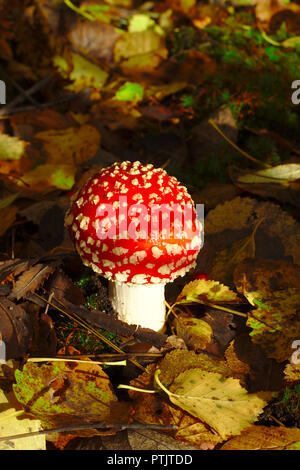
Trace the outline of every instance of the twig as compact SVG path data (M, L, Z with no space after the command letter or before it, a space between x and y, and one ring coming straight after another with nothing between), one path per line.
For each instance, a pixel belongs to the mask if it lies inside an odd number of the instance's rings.
M96 330L96 329L89 325L77 315L75 314L71 314L67 312L61 308L51 302L48 301L42 297L35 293L32 294L37 297L41 300L48 304L52 307L59 311L73 320L75 319L77 323L78 323L85 328L94 334L98 337L105 343L114 349L118 352L124 355L124 351L117 346ZM134 359L130 358L130 362L132 362L135 366L144 371L146 370L143 366L136 361ZM55 298L53 299L65 308L64 305L57 299Z
M265 168L271 168L271 166L260 161L255 158L240 148L231 140L225 135L214 121L213 119L209 119L209 121L208 121L221 136L231 145L239 152L247 158L252 161L258 165L262 166Z
M5 112L9 109L10 110L16 106L17 105L23 102L26 98L30 99L30 96L40 90L43 86L47 84L52 77L51 76L50 74L42 79L20 95L18 96L8 104L8 105L1 109L1 115L6 113Z
M0 112L0 119L5 119L10 116L16 114L28 112L45 109L54 106L70 101L76 98L78 96L76 95L70 95L51 102L40 104L33 106L26 106L10 110L6 110L5 115L1 109Z
M137 423L114 423L96 422L96 423L77 425L71 426L67 426L31 432L2 437L0 437L0 442L4 441L17 439L26 437L31 437L35 436L48 434L53 433L57 433L74 431L84 429L97 429L102 428L107 429L115 429L119 431L126 429L143 429L166 430L175 430L179 427L175 425L167 425L149 424L145 425Z
M55 358L48 357L42 358L36 358L32 357L27 359L27 362L70 362L79 363L96 364L100 364L118 366L125 365L126 367L126 360L107 362L109 361L96 361L75 359Z

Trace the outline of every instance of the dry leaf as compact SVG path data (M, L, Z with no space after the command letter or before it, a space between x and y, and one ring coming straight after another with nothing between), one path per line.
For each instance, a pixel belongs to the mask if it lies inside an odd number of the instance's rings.
M205 349L207 344L211 341L213 333L211 326L205 321L185 314L180 314L176 316L175 326L176 326L177 335L182 338L187 346L191 349L197 351Z
M10 398L0 389L0 409L6 408L5 411L0 412L0 438L8 436L39 431L41 428L41 424L39 420L20 417L16 415L17 411L10 403ZM0 442L0 450L46 450L46 444L45 435L37 435L35 436L30 436L22 438L8 440Z
M300 325L298 319L298 315L300 300L300 268L289 262L258 259L254 260L246 260L237 267L234 274L235 283L237 290L245 296L251 305L255 306L256 310L251 311L248 317L247 324L252 330L250 335L254 342L262 347L265 351L268 357L274 358L279 362L289 359L293 352L292 345L293 341L300 338Z
M94 157L99 147L100 139L100 135L96 128L86 124L79 128L71 127L66 129L43 131L35 134L35 138L40 139L43 143L43 148L48 155L47 160L47 164L52 164L77 165Z
M25 365L22 371L17 370L15 374L16 378L16 383L13 388L17 399L33 415L40 418L44 426L51 427L68 425L78 423L82 424L107 420L110 414L110 403L117 401L107 375L98 364L88 363L55 362L41 364L30 362Z
M214 303L222 303L238 302L239 300L237 294L229 289L228 287L223 285L216 281L206 280L194 280L184 286L176 301L176 303L182 304L187 303L198 302L205 303L209 302Z
M23 297L26 297L29 292L34 292L45 280L54 270L53 266L44 265L40 264L36 264L19 276L10 294L10 298L12 299L16 298L18 300Z
M222 446L222 450L300 450L300 429L294 428L287 428L282 426L276 427L273 426L269 427L252 425L239 436L235 437Z
M16 358L23 357L29 350L31 344L33 332L29 314L20 306L6 298L2 297L0 301L0 333L5 345L5 359ZM1 360L1 353L0 358Z
M230 378L224 378L221 374L205 371L198 368L193 368L186 371L177 376L168 392L169 397L172 402L182 408L208 425L218 432L223 439L238 434L253 422L257 420L264 407L267 403L256 394L248 394L246 390L241 386L238 379Z

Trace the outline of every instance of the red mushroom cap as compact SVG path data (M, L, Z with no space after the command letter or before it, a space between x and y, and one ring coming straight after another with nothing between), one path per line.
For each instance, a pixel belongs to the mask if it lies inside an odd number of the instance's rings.
M200 234L201 224L197 217L193 202L185 187L181 186L175 177L171 177L163 169L154 168L152 164L144 165L139 162L128 162L116 163L94 175L72 198L72 204L66 215L65 223L68 228L84 264L110 280L135 284L148 284L167 283L184 274L194 266L196 258L201 246L201 238Z

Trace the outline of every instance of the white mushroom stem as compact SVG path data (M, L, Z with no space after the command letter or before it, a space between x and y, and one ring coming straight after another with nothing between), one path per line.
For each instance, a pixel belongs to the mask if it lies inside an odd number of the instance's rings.
M110 282L110 298L113 307L118 314L118 318L126 323L138 325L144 328L149 328L155 331L159 331L163 328L165 321L165 312L166 310L164 300L164 284L135 285L117 282Z

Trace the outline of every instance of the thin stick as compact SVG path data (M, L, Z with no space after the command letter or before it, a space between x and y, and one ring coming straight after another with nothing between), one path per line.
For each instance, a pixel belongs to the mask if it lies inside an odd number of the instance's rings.
M53 433L57 433L74 431L84 429L98 429L98 428L122 430L127 429L143 429L166 430L175 430L179 427L175 425L161 425L149 424L145 425L137 423L114 423L96 422L96 423L68 426L57 428L48 429L26 433L18 434L4 437L0 437L0 442L3 441L12 440L26 437L31 437L39 435L43 435Z
M137 352L135 353L125 353L121 355L122 354L90 354L92 355L85 354L71 355L73 356L63 355L59 355L59 354L55 357L59 358L66 359L64 360L75 358L100 358L104 361L106 360L105 358L111 359L118 358L120 359L120 355L121 356L125 358L134 357L160 357L164 355L161 353L146 353L148 352L142 353Z
M79 95L70 95L51 102L39 104L35 106L26 106L18 108L13 109L9 109L5 111L5 115L4 113L3 115L0 109L0 119L5 119L12 115L39 110L41 110L61 104L72 100L76 98Z
M214 304L208 302L206 303L198 301L195 299L189 304L197 303L213 308L215 308L230 313L247 318L247 314L245 314L223 306ZM176 305L181 305L185 306L187 304L182 303L182 304L176 302L171 306L173 307Z
M5 113L8 109L10 110L16 106L17 105L21 103L27 98L31 95L35 93L45 85L52 78L51 75L48 75L35 84L27 90L25 92L25 97L23 93L10 102L8 105L3 108L1 108L0 115L5 114Z
M48 301L42 297L35 293L34 294L34 295L44 302L49 304L52 307L56 309L65 315L73 320L75 319L77 323L84 327L91 332L101 339L102 341L114 349L118 352L124 355L124 351L117 346L100 333L95 329L82 320L78 315L74 314L70 314L64 310L60 308L51 302ZM135 366L144 371L146 370L143 366L133 359L129 358L130 362L132 362ZM58 300L59 299L54 298L56 302L60 303L64 308L64 305Z
M127 363L126 360L108 362L106 361L96 361L86 360L72 359L54 358L48 357L50 358L44 357L46 358L29 358L28 357L27 362L71 362L78 363L97 364L101 364L119 366L125 365L125 367Z
M247 158L252 161L258 165L262 166L265 168L271 168L271 166L260 161L255 158L240 148L225 135L214 121L213 119L209 119L209 121L208 121L223 138L239 152Z
M225 312L232 313L232 314L240 316L245 317L247 318L247 314L233 310L232 309L221 306L214 304L208 303L204 305L206 305L210 307L225 311Z

